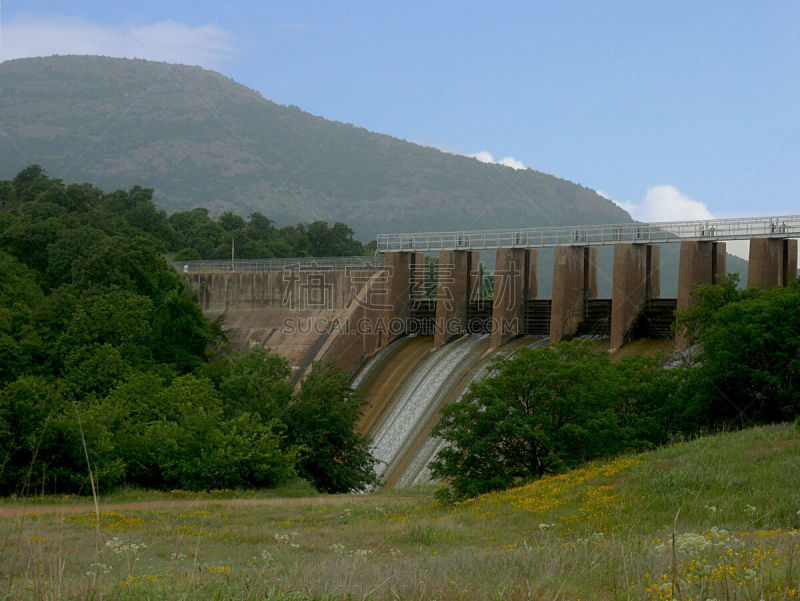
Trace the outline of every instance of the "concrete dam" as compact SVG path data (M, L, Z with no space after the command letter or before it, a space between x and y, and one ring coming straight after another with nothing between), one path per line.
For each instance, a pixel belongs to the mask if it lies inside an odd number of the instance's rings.
M797 239L800 234L800 216L660 224L641 224L379 236L377 257L200 262L176 265L195 290L204 313L212 319L222 315L233 349L244 352L258 344L289 358L294 383L298 382L314 361L332 362L349 371L367 403L359 428L373 439L373 452L380 462L378 471L387 486L405 487L431 480L427 466L442 444L429 435L442 406L460 399L472 381L486 375L492 356L509 356L523 346L542 345L579 335L596 337L598 345L615 353L665 351L687 344L672 332L675 311L687 308L692 302L691 290L697 284L714 284L725 272L725 240L750 239L749 286L766 288L788 284L797 277ZM678 298L660 298L660 245L680 243ZM613 245L613 265L604 272L613 274L612 299L597 299L597 246ZM538 248L554 248L552 299L537 298ZM480 270L480 251L495 251L495 270L491 275ZM439 261L433 266L426 264L426 256L438 253Z

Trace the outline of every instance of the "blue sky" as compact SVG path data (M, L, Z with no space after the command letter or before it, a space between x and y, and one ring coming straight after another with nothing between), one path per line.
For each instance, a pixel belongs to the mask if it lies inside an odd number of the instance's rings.
M2 25L1 58L84 53L129 56L201 65L214 69L280 103L296 105L312 113L451 152L537 169L596 189L629 209L636 218L650 220L800 213L800 2L792 1L732 2L677 1L658 3L628 2L402 2L387 8L376 2L258 2L249 0L193 1L104 1L0 0Z

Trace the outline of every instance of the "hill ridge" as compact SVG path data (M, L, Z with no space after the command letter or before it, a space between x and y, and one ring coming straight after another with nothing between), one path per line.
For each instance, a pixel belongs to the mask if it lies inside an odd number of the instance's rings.
M380 232L511 227L522 223L529 225L630 222L628 213L587 187L531 169L517 171L501 165L481 163L475 159L311 114L293 105L283 106L219 73L199 67L135 59L69 55L0 62L0 131L6 142L0 149L0 178L9 178L31 162L41 163L50 174L71 181L92 181L107 189L139 184L155 188L158 205L170 212L203 205L215 213L230 209L244 215L258 210L280 224L319 220L347 222L364 241Z

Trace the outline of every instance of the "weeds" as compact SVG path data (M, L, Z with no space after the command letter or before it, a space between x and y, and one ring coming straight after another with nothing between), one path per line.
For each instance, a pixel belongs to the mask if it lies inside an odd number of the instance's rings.
M707 438L631 458L593 464L579 470L451 506L436 505L430 500L435 487L359 497L338 497L246 505L211 499L201 506L150 506L94 512L0 517L0 599L14 601L181 599L308 601L438 599L565 599L798 600L800 584L800 491L800 434L792 427L772 427ZM98 527L101 545L94 552ZM11 510L20 502L0 505Z

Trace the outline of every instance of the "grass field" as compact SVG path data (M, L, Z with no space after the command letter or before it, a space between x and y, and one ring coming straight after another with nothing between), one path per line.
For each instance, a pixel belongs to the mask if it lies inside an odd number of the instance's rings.
M136 508L118 510L82 511L76 505L91 500L44 498L37 504L61 504L66 512L24 513L22 500L0 502L0 599L229 599L233 600L386 599L583 599L780 600L800 598L800 433L793 426L776 426L699 439L637 456L601 463L505 492L490 494L453 507L438 507L431 502L432 487L360 496L308 496L299 499L230 501L232 493L220 491L196 506L155 506L146 502L195 497L188 494L125 493L102 499L102 503L140 502Z

